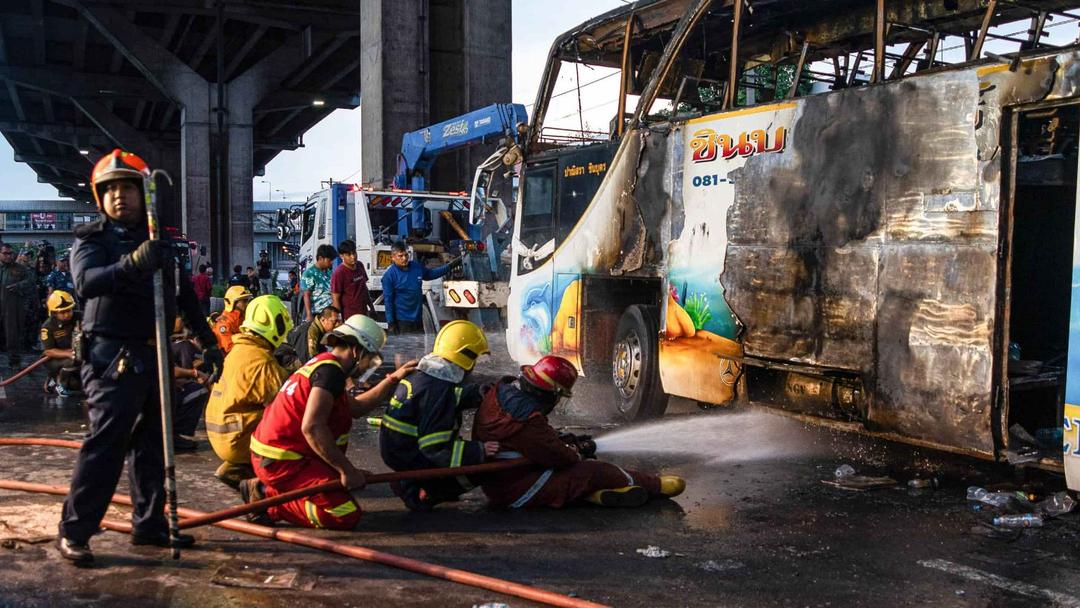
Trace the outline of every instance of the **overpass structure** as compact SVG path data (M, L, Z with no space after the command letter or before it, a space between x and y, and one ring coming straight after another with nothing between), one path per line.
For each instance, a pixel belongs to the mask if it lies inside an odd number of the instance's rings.
M163 0L7 0L0 4L0 132L15 150L15 160L33 167L39 182L53 184L62 196L90 201L89 173L94 161L115 146L134 151L173 176L175 185L163 206L163 218L207 246L220 271L227 263L249 263L253 243L252 181L278 153L303 147L303 133L335 109L362 107L362 133L342 133L341 137L362 137L361 180L380 186L393 172L402 132L510 97L510 0ZM434 174L434 187L452 189L467 184L479 151L465 151ZM312 192L318 188L317 180L330 176L312 176Z

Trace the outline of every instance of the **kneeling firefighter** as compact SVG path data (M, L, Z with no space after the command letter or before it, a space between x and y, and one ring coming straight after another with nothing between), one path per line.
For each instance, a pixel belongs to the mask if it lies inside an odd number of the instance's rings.
M226 357L221 379L213 386L205 414L207 434L212 448L222 461L215 474L219 480L233 488L238 488L241 481L256 476L251 467L250 437L263 415L266 407L272 401L288 375L273 353L282 344L293 324L286 307L277 296L265 295L254 299L246 307L244 320L238 333L232 336L232 349Z
M415 360L399 368L365 393L359 388L381 363L380 351L385 342L385 333L375 321L362 315L353 315L341 325L327 333L322 342L332 350L317 355L290 376L267 410L251 439L252 461L258 480L245 480L240 492L247 502L305 487L338 480L349 491L365 487L365 475L350 462L345 455L353 419L364 415L387 400L400 380L416 366ZM360 507L347 490L317 494L272 507L264 514L272 520L290 522L297 526L346 530L355 527L361 516Z
M254 296L247 288L240 286L231 286L224 295L224 311L214 319L213 324L214 333L220 347L227 355L233 347L233 336L239 333L242 323L245 319L246 308Z
M74 348L74 338L77 322L74 317L75 300L71 294L62 290L54 289L48 298L46 304L49 317L40 328L40 338L44 356L49 359L45 365L48 371L45 388L47 393L55 392L61 397L81 392L81 383Z
M481 463L498 450L498 444L464 440L459 437L462 411L479 407L482 391L478 385L463 383L479 357L490 352L486 338L480 327L467 321L456 320L447 324L436 336L432 353L421 359L418 368L401 381L383 416L380 434L380 452L385 464L396 471L451 467ZM474 486L468 478L460 476L419 482L408 481L392 484L392 488L410 510L419 511L428 510L440 502L453 501Z
M562 400L571 396L571 390L577 378L577 370L568 360L555 356L544 356L536 364L523 366L518 378L504 377L486 395L474 419L473 438L479 441L497 441L501 450L497 458L523 457L539 465L533 469L518 469L482 476L482 489L493 505L516 508L541 506L556 507L581 499L598 505L618 507L638 507L654 496L675 497L685 489L684 479L674 476L658 476L621 468L613 464L585 459L593 456L595 445L568 434L560 435L548 422L547 417Z

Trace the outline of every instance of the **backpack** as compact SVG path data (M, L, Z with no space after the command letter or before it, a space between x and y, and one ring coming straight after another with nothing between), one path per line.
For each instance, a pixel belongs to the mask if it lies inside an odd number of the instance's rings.
M296 352L300 361L305 362L312 356L308 351L307 342L307 334L313 320L303 323L293 328L287 335L286 339Z

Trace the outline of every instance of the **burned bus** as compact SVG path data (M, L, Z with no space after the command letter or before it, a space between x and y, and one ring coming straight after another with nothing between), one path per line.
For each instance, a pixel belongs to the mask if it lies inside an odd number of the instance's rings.
M1076 21L1077 1L913 0L644 0L595 18L556 39L532 114L516 207L507 336L511 356L523 363L549 353L568 357L589 377L611 383L620 413L629 420L661 415L672 395L708 404L761 403L797 416L904 442L991 459L1027 460L1066 473L1070 487L1080 488L1080 310L1076 211L1077 137L1080 132L1080 53L1072 26L1066 44L1050 44L1052 28ZM603 66L618 71L617 109L606 133L553 129L544 124L560 69Z

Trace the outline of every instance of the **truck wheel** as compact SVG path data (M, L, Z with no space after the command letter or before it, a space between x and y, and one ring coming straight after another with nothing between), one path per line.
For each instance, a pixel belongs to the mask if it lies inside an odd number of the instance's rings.
M658 309L652 306L634 305L625 310L617 326L612 358L612 376L617 408L623 418L630 421L658 417L665 412L668 402L668 395L662 390L658 366Z

